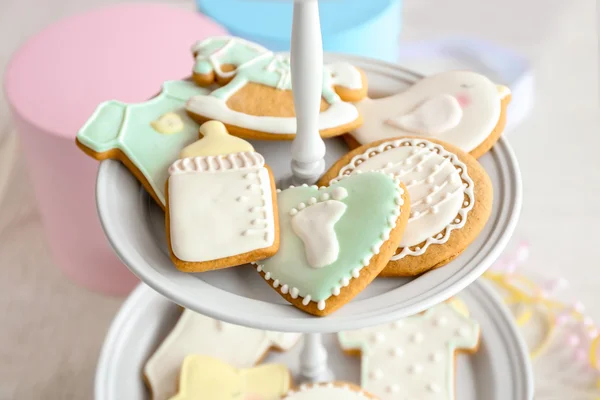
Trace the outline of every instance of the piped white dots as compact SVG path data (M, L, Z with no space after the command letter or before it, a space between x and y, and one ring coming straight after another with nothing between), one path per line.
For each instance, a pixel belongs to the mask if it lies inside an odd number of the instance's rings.
M442 317L435 318L433 322L434 326L439 327L445 326L448 322L448 321L447 317Z
M398 393L400 390L400 386L397 384L392 384L386 388L386 391L390 393Z
M311 300L311 296L309 295L307 295L303 298L302 303L302 304L306 306L307 305L309 304Z
M263 271L262 270L262 266L261 265L257 265L256 271L257 270L259 272Z
M383 343L385 340L385 334L382 332L376 332L372 337L372 341L375 343Z
M375 380L379 380L383 378L384 375L382 370L380 369L374 369L371 373L370 375L371 379Z
M275 279L273 282L273 286L274 288L278 288L280 283L278 279Z
M426 204L431 204L433 200L432 196L426 196L424 201L425 201Z
M415 167L415 171L417 172L421 172L423 170L423 166L422 165L418 165Z
M400 347L395 347L390 350L390 352L391 356L396 357L400 357L404 355L404 350Z
M374 244L376 245L373 245L371 249L372 253L376 255L377 254L378 254L380 249L380 245L378 244Z
M349 279L347 277L343 277L345 278L342 278L340 282L341 284L341 286L346 287L349 285Z
M366 267L367 266L370 264L370 257L364 257L362 261L362 265Z
M431 207L431 213L433 214L437 214L439 211L439 206L435 205Z
M264 279L266 280L270 280L271 276L271 273L270 272L266 272L264 275Z
M276 189L276 193L281 193L281 189Z
M332 290L332 295L337 296L340 294L340 288L339 286L335 286Z
M287 284L283 284L285 285L282 285L280 290L282 294L287 294L289 291L289 286Z
M441 362L442 358L442 354L438 352L435 352L431 354L430 353L429 360L434 363L438 363Z
M441 391L441 390L440 386L434 383L429 383L427 386L427 390L432 393L440 393Z
M324 193L320 196L320 200L322 201L326 201L330 199L330 195L328 193Z
M317 201L317 199L313 197L311 197L310 199L309 197L308 204L311 205L312 205L316 203Z
M424 336L422 333L418 332L412 334L410 338L411 342L418 344L423 342L424 338Z
M297 298L299 294L299 290L297 288L293 287L290 292L290 295L292 299L296 299Z
M414 364L408 367L408 372L411 374L418 374L422 373L424 368L423 367L422 365L417 363L418 364Z
M297 207L299 211L300 210L301 210L305 208L306 206L306 204L302 202L300 203L299 203Z
M318 310L322 310L321 311L325 309L326 305L325 300L320 300L317 304L317 305Z
M296 208L292 208L291 210L290 208L289 215L293 216L297 214L298 210Z
M358 278L360 276L360 272L359 268L354 268L352 271L352 277L354 278Z
M248 197L244 196L239 196L237 199L238 202L244 202L248 200Z
M345 199L348 195L348 193L346 189L342 187L338 187L333 190L331 195L334 200L341 200Z

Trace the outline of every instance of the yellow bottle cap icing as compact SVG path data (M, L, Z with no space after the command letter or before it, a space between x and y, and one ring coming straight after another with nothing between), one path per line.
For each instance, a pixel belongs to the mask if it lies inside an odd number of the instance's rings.
M290 389L290 373L286 366L278 364L267 364L247 369L238 369L220 360L210 357L198 355L190 355L184 359L180 376L179 393L170 400L192 400L196 399L229 400L248 398L259 398L272 399L279 398Z
M251 144L244 140L236 137L229 134L224 124L218 121L209 121L200 126L200 132L202 138L184 148L180 153L180 158L223 155L234 153L249 152L255 151Z

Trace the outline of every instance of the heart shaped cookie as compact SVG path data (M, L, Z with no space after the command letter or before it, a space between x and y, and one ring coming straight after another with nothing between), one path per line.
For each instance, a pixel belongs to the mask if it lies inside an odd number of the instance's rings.
M381 172L366 172L347 177L328 187L307 186L290 188L277 194L280 225L280 247L277 254L257 264L257 269L268 283L293 305L313 315L323 316L331 313L349 301L372 281L386 265L400 242L409 214L408 193L396 178Z
M382 272L382 276L414 276L444 265L458 256L479 235L490 215L492 207L493 193L491 181L484 169L472 156L449 144L437 140L412 137L402 137L370 143L353 150L336 162L318 183L325 185L356 173L377 170L392 174L405 184L411 199L410 217L398 249L387 266Z

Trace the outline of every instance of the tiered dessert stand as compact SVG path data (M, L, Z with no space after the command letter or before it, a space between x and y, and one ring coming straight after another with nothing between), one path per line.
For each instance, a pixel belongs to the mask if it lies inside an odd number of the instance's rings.
M492 179L495 199L492 215L481 235L463 254L446 266L413 279L378 278L352 301L330 316L319 318L306 314L290 305L269 287L252 267L246 266L198 274L189 274L178 271L170 261L165 237L163 212L158 208L131 174L118 161L108 160L101 163L97 183L97 202L99 215L108 239L123 262L146 284L173 302L202 314L231 323L259 329L305 333L299 367L302 378L308 381L324 381L334 378L328 363L328 354L321 334L377 325L413 315L453 296L474 282L497 258L505 247L516 225L521 205L521 180L517 162L507 141L501 138L491 151L479 160ZM318 118L321 95L321 81L313 78L322 76L323 54L317 0L295 0L292 34L291 59L293 93L297 119L297 135L293 141L254 141L254 145L272 168L281 189L291 184L314 183L329 165L348 151L342 139L321 140L318 130ZM484 285L478 283L465 295L492 303L497 320L488 330L504 337L506 343L499 353L512 354L512 360L505 361L505 366L489 372L511 375L511 368L519 368L513 383L517 395L503 399L530 400L532 391L531 372L524 347L507 313ZM370 97L396 92L419 79L420 75L391 64L355 57L336 55L325 57L329 60L345 60L363 69L369 77ZM106 369L119 358L117 353L126 345L117 345L117 330L124 330L126 318L131 319L136 312L144 313L144 304L132 305L145 289L138 289L121 312L128 314L117 318L102 355L97 380L97 398L104 400L104 386L109 375ZM491 376L490 381L506 379ZM165 300L154 300L160 302L166 310ZM126 329L135 332L135 324Z

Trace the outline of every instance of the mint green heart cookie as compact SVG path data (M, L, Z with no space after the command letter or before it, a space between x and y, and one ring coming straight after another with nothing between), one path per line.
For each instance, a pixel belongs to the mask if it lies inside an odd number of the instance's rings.
M327 299L338 296L360 276L363 268L379 267L384 268L388 260L379 261L377 267L372 264L383 245L390 240L391 233L399 221L405 222L407 218L400 218L404 206L409 207L403 187L390 175L379 172L367 172L347 177L328 187L294 187L278 193L278 205L280 225L280 248L276 255L257 264L257 269L272 286L292 302L301 298L301 305L308 306L312 302L316 302L316 315L326 315ZM395 235L398 243L401 235Z

